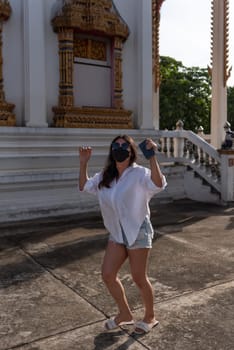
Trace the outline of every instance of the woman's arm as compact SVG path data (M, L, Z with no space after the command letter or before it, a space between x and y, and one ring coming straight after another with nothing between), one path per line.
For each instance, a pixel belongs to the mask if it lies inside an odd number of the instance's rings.
M88 179L88 162L91 156L92 150L92 148L90 147L80 147L79 150L80 167L79 172L79 187L80 191L82 191Z
M156 156L152 156L149 161L150 162L151 174L151 179L154 184L158 187L161 188L163 185L163 175L161 172ZM146 148L148 149L153 148L156 152L157 148L157 145L151 139L147 139Z
M163 187L163 176L160 169L159 165L155 156L151 157L153 158L150 158L151 177L151 179L156 186L160 188Z

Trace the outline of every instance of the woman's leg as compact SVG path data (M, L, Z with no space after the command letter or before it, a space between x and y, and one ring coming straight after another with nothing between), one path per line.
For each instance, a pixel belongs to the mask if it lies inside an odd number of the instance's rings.
M150 249L146 248L141 248L139 249L129 249L128 252L129 260L131 269L132 277L134 281L140 290L140 291L145 308L145 313L143 321L147 323L151 323L155 320L154 309L154 295L152 286L148 278L147 273L147 266Z
M116 302L120 313L116 316L115 320L116 324L118 324L123 321L128 321L132 320L132 314L129 306L127 300L123 286L121 282L117 276L119 270L124 262L128 256L127 250L125 246L120 244L115 243L109 240L107 247L104 258L102 268L102 276L103 280L107 287L110 293Z

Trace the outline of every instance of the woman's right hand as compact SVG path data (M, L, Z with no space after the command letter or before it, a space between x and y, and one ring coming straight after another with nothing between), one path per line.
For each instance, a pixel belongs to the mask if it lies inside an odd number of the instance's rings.
M85 146L81 146L83 147L79 147L79 151L80 163L87 163L89 160L91 156L92 150L92 148L88 146L87 147Z

